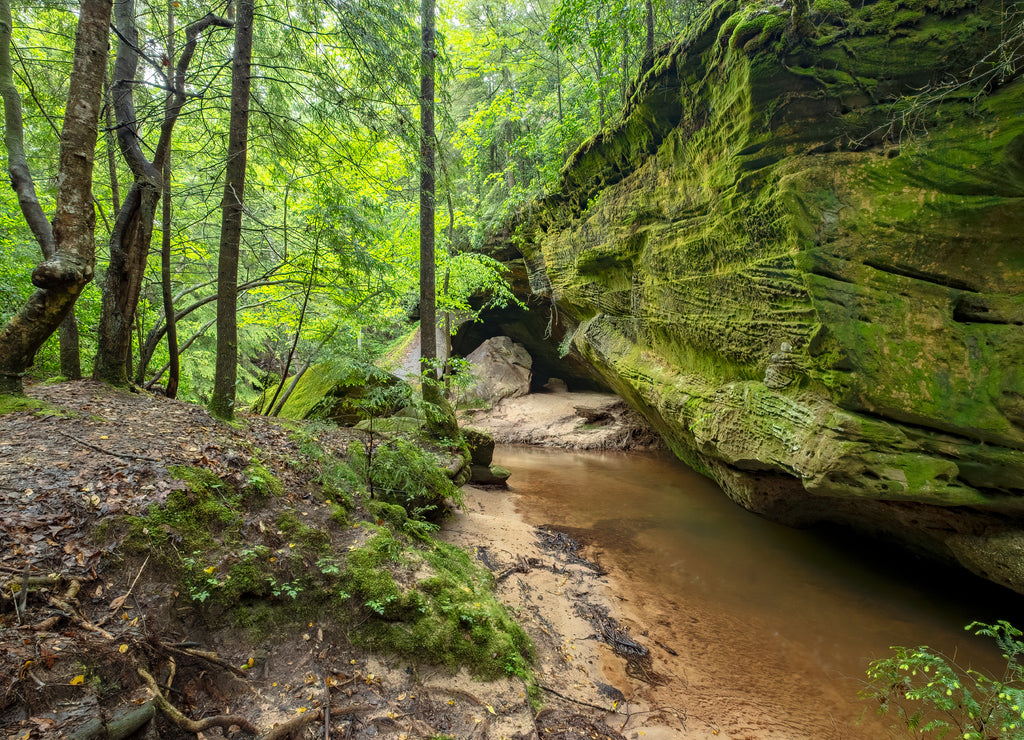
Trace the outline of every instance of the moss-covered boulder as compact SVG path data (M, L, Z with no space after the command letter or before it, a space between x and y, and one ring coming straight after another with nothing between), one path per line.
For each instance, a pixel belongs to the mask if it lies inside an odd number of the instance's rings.
M410 394L407 384L391 374L378 370L367 372L365 368L325 362L310 367L301 374L277 415L284 418L329 420L342 425L350 426L370 417L384 417L395 413L409 402ZM275 401L276 386L269 389L252 405L254 413L269 414L272 401L276 407L295 378L289 377L281 394Z
M1024 593L1024 568L1004 561L1024 551L1024 156L1024 83L993 53L1018 27L1004 21L1004 3L961 0L891 0L740 3L716 1L687 35L649 65L620 123L579 148L563 174L562 188L524 214L513 237L525 259L533 292L549 297L571 324L572 342L611 387L645 414L684 461L720 482L731 497L752 509L796 524L830 518L890 534L960 562L986 576Z

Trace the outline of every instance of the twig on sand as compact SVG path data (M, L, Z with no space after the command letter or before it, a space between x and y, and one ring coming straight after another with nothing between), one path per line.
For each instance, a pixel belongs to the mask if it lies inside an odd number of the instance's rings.
M539 683L541 689L562 699L578 705L598 710L605 713L622 715L622 713L614 709L597 705L584 701L572 698L561 693L556 690Z

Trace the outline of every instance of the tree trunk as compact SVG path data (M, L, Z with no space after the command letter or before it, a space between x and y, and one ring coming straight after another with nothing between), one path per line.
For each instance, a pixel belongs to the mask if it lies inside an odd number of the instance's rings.
M222 204L222 219L218 268L217 330L217 354L213 394L209 406L211 413L221 418L230 419L234 416L237 370L237 278L245 186L253 31L254 0L238 0L235 32L235 51L232 67L232 87L225 189Z
M92 177L107 53L111 0L82 0L79 11L67 106L61 133L56 209L52 224L47 220L38 201L25 154L20 94L14 84L10 53L12 23L9 0L0 0L0 95L4 103L5 137L11 182L17 194L22 213L45 255L49 249L53 253L33 271L32 280L37 290L0 332L0 393L23 393L23 376L33 362L38 349L67 316L84 287L93 278L95 255Z
M421 50L421 181L420 204L420 298L421 385L427 429L436 437L453 437L458 433L453 411L444 399L437 376L435 234L436 195L435 170L436 135L435 130L435 37L436 33L435 0L421 0L422 45Z
M116 150L115 125L112 99L110 93L110 85L104 84L104 98L105 122L106 128L105 141L110 182L112 213L120 213L121 203L116 158Z
M172 156L169 150L163 168L163 192L161 262L161 283L169 360L169 372L165 395L169 398L176 398L179 383L180 371L176 324L174 312L171 272L171 238L172 216L171 191ZM175 53L174 42L174 0L168 0L168 15L167 58L172 65ZM165 102L165 116L170 117L173 113L173 101L168 98ZM140 353L142 346L142 342L140 337Z
M646 15L645 19L646 31L646 58L653 58L654 42L655 14L653 0L646 0Z
M78 380L82 378L80 342L77 319L76 319L73 306L61 323L59 329L59 340L60 374L68 380Z
M134 174L135 180L125 198L114 225L110 240L110 259L104 283L99 326L97 354L94 361L93 378L113 385L124 386L128 384L127 359L130 349L134 315L140 292L152 234L153 222L160 193L161 179L160 169L146 158L141 149L133 91L137 77L139 54L139 40L135 15L135 0L115 0L114 9L118 40L111 90L117 125L117 136L122 154Z
M311 362L305 365L294 377L286 390L277 402L277 405L268 409L267 414L269 416L277 417L298 383L311 366Z
M283 388L285 382L294 360L303 327L308 304L315 278L320 243L318 238L314 250L313 258L308 281L304 295L297 327L285 365L282 371L281 378L273 396L267 408L272 409Z
M153 227L153 220L160 195L159 187L146 180L137 180L127 194L113 230L110 243L110 257L103 292L100 323L98 329L98 344L92 377L97 380L119 386L127 386L127 357L131 347L134 315L140 293Z
M115 13L119 39L113 74L112 93L120 149L135 178L120 210L110 239L110 264L105 279L98 336L98 346L93 373L95 379L121 386L128 385L127 362L131 344L132 327L151 241L154 218L162 187L162 170L170 151L171 135L185 101L184 76L193 55L198 35L209 26L230 27L230 22L210 14L189 26L186 33L187 41L174 72L173 86L152 161L147 159L141 146L133 93L136 82L140 48L135 13L135 0L115 0Z
M172 220L171 201L171 161L169 157L164 169L164 185L162 219L161 272L161 281L170 369L165 395L170 398L176 398L180 375L180 365L178 357L177 329L174 312L171 278L171 224ZM140 366L142 361L140 356Z
M435 108L435 0L421 0L421 22L422 26L420 103L421 117L420 206L420 324L421 370L425 378L436 378L434 363L437 357L436 342L435 259Z

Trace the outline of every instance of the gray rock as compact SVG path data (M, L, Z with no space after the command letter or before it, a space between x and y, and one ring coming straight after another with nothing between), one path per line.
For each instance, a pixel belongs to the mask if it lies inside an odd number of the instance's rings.
M504 336L499 336L487 340L465 358L471 363L473 377L478 381L466 392L466 400L480 400L493 403L505 398L526 395L530 389L532 358L523 346Z

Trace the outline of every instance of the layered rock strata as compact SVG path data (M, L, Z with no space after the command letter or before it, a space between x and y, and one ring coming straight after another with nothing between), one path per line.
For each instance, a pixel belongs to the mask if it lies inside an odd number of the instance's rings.
M527 263L533 293L550 298L571 341L607 385L645 414L680 458L719 482L732 498L752 510L792 524L829 520L853 524L954 559L979 574L1024 594L1024 85L1007 59L1020 56L1024 28L1012 5L944 0L879 0L852 7L843 0L756 3L716 2L684 38L654 58L619 124L586 143L570 160L559 191L523 214L512 237Z

